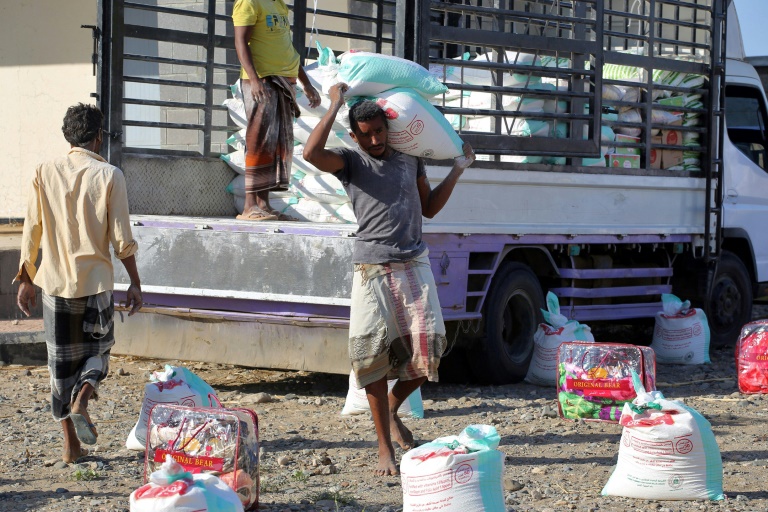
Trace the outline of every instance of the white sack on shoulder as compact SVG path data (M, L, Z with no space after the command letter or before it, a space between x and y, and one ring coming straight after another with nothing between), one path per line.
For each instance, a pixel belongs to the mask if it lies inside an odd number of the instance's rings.
M346 96L376 96L385 91L395 88L407 87L427 98L448 92L448 88L443 84L425 68L414 62L402 58L374 53L358 51L351 51L339 56L338 78L349 86Z
M391 147L407 155L442 160L454 158L463 154L463 143L451 125L441 113L424 98L410 90L401 88L388 91L378 95L376 102L384 111L387 118L389 131L388 142Z

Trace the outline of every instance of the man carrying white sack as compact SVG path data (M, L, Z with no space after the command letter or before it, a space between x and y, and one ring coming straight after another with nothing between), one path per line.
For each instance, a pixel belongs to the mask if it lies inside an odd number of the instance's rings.
M422 239L422 216L433 218L447 202L459 178L475 157L470 144L463 144L464 156L457 158L448 176L433 190L427 179L423 160L397 152L387 144L388 129L386 115L375 102L368 100L357 102L349 110L350 134L359 148L325 148L335 117L344 103L345 83L333 85L329 92L331 106L309 137L304 150L304 158L322 171L333 173L343 184L350 198L359 227L353 253L354 270L349 340L349 353L358 386L365 388L377 433L379 461L375 473L380 476L399 474L392 439L406 451L414 446L413 435L398 418L397 411L406 398L427 380L438 381L437 367L446 346L445 329L425 243ZM399 379L391 391L387 393L387 377Z

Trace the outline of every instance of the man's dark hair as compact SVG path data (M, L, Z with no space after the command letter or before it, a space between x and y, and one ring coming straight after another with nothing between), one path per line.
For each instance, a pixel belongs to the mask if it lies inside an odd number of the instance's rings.
M62 130L65 138L72 146L83 147L88 145L98 136L99 132L102 128L103 118L103 114L96 106L79 103L68 108L63 121Z
M359 130L358 122L366 122L380 116L386 125L388 126L386 115L382 108L375 102L371 100L363 100L356 103L350 108L348 117L350 126L353 133L357 133Z

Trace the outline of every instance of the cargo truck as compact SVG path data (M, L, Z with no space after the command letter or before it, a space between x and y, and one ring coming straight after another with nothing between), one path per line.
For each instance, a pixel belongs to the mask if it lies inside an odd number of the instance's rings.
M468 363L477 381L500 384L520 380L527 370L546 292L558 295L562 314L585 323L652 318L661 308L660 294L673 293L706 310L714 344L734 343L742 324L750 319L753 298L765 295L768 278L768 175L766 171L766 98L755 70L745 62L735 10L728 0L467 0L435 1L394 0L306 2L292 2L294 42L307 66L317 59L316 41L340 53L357 48L410 59L431 70L449 89L431 100L480 157L465 173L443 212L423 224L452 351ZM232 198L223 190L236 174L217 157L231 151L224 140L237 130L222 105L238 75L228 1L101 0L99 25L94 28L97 95L110 135L104 155L125 171L145 298L144 310L128 322L117 321L118 352L144 356L189 359L260 367L348 373L347 338L355 224L344 223L236 221ZM438 183L450 169L450 162L427 160L428 178ZM117 296L129 283L116 265Z

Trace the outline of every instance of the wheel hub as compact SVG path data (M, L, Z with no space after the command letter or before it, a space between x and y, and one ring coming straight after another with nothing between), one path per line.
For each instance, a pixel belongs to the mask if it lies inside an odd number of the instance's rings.
M729 279L724 279L716 284L715 294L713 294L714 300L714 309L713 313L718 324L722 325L726 325L735 321L739 315L741 308L741 293L733 280Z

